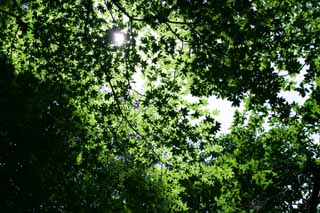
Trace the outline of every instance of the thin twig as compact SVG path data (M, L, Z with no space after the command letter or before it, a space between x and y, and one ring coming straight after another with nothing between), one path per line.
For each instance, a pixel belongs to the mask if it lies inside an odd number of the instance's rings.
M129 88L130 90L141 96L145 97L145 95L136 90L132 88Z
M114 23L115 21L115 19L111 10L107 7L107 9L109 12L113 21ZM107 5L106 0L104 0L105 5Z
M143 17L137 17L133 15L130 15L122 6L117 0L111 0L112 3L123 13L130 19L136 21L150 21L154 22L158 21L159 16ZM191 22L175 21L172 20L166 19L165 19L164 18L164 22L167 23L175 24L186 25L191 25L195 23Z
M185 42L180 36L178 33L173 30L170 24L166 22L165 25L166 23L166 25L169 29L182 43Z
M126 115L125 116L122 110L120 105L119 100L112 84L110 79L110 81L108 81L109 84L113 95L118 109L120 113L123 118L127 123L132 130L147 144L149 144L149 143L145 137L147 136L142 135L131 123L128 119ZM152 149L151 149L152 151L155 155L157 157L160 159L160 158L155 151L153 145L151 145Z

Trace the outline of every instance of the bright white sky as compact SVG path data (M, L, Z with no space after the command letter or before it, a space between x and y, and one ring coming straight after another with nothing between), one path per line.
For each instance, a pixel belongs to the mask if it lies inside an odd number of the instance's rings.
M232 107L230 101L225 100L221 99L211 96L208 100L209 104L208 105L208 109L217 111L220 113L215 117L221 124L221 129L220 133L228 133L231 126L235 110L244 111L244 104L241 104L240 107ZM300 105L304 103L307 98L307 96L303 98L297 92L293 91L283 91L279 93L279 96L284 97L290 104L294 101ZM143 81L141 77L141 70L137 69L137 73L133 77L133 81L136 83L133 83L132 88L138 92L143 93ZM298 75L291 79L296 81L298 86L300 83L304 77L303 77L308 67L306 65ZM198 98L188 95L184 98L191 103L198 102Z
M209 104L208 105L208 110L215 110L220 113L215 117L221 124L221 129L219 133L221 134L228 133L230 128L232 124L234 114L236 109L240 111L244 111L244 106L243 102L239 107L232 107L231 102L226 100L217 98L211 95L208 100ZM300 96L298 92L294 91L281 91L278 95L286 99L290 103L295 102L302 106L308 97L308 95L305 97ZM136 73L133 77L133 81L132 88L138 92L143 93L144 82L143 82L141 70L136 68ZM285 77L289 80L293 80L297 82L297 86L302 82L307 69L309 65L305 65L298 75L294 77L289 77L291 76ZM123 33L114 34L114 41L117 46L119 46L124 42L125 38ZM196 102L198 99L189 95L184 98L190 102ZM313 137L316 142L320 141L319 140L319 134ZM278 75L284 75L288 73L285 71L280 71ZM299 61L302 64L304 64L304 59L300 58Z

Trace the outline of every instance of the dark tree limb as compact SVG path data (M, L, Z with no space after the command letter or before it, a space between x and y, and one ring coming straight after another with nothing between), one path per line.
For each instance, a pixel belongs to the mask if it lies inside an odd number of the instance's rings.
M319 171L315 170L314 172L313 170L313 176L314 182L312 192L310 197L307 203L307 204L306 208L308 213L316 213L317 211L317 207L320 202L320 175Z

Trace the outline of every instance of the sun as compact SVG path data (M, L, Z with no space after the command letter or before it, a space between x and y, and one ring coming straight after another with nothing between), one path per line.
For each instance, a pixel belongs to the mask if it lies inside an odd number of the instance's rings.
M119 31L115 32L113 34L113 44L116 46L122 46L124 44L125 40L125 34L123 32Z

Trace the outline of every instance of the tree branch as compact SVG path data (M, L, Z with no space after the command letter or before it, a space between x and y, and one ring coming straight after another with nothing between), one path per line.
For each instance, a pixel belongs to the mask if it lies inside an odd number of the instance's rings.
M314 177L313 175L314 182L312 192L310 197L307 202L307 206L306 208L308 213L318 212L317 211L317 207L320 202L320 176L319 171L316 170L314 171L313 172Z

